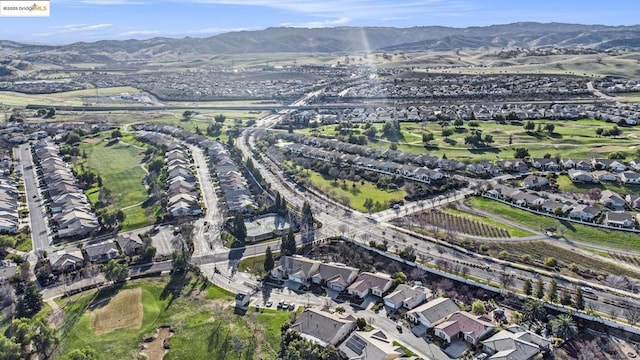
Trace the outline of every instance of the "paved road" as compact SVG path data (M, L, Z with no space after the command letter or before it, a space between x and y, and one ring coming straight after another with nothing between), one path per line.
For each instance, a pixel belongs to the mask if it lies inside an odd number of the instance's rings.
M223 218L218 206L218 201L211 177L206 157L202 149L189 144L196 167L197 173L204 202L206 205L206 212L205 216L195 221L194 224L196 233L194 237L194 256L204 255L213 253L217 249L223 248L220 239L220 231L223 224Z
M51 244L46 220L44 214L45 209L43 205L41 196L39 190L35 168L30 150L30 146L27 142L14 149L14 156L19 161L23 173L23 177L25 184L26 197L28 205L33 246L34 251L46 251L50 252L54 249Z

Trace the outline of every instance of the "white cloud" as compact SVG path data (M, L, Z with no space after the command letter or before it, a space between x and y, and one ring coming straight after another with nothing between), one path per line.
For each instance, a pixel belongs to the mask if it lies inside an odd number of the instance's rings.
M332 20L314 21L302 23L282 23L278 26L291 27L312 28L329 27L348 24L347 23L351 20L347 17L343 17L338 19Z
M55 36L63 34L76 33L91 33L98 30L102 30L107 29L113 27L114 24L104 23L102 24L94 24L90 25L86 24L72 24L53 27L52 31L38 34L36 36L44 37Z

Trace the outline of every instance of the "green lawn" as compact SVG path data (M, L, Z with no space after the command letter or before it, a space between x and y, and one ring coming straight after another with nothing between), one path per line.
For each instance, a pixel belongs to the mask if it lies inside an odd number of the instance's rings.
M377 209L371 209L374 211L378 211L387 209L389 203L403 200L407 192L401 189L395 190L383 190L378 188L375 184L365 181L364 184L358 182L354 188L352 181L347 181L345 187L342 180L338 180L337 185L330 179L325 178L319 172L303 170L309 174L308 179L312 183L326 194L339 201L344 197L349 198L351 207L360 211L365 212L368 210L364 207L364 203L367 198L371 198L375 202L379 202L381 206Z
M573 183L567 175L560 175L556 180L560 190L564 192L569 192L582 193L587 191L592 188L596 187L605 190L610 190L618 193L623 196L629 194L637 194L640 190L640 185L636 185L628 186L620 185L614 182L609 182L601 184Z
M468 204L473 207L492 213L504 218L521 224L529 227L534 230L542 231L546 228L555 226L560 224L556 232L568 239L600 246L609 247L624 250L631 250L635 252L640 252L640 241L638 241L638 234L629 232L609 230L589 226L566 221L559 222L553 218L534 214L490 199L475 197L468 200Z
M436 122L413 123L401 122L402 139L398 143L398 150L409 153L429 153L441 156L446 154L448 158L455 158L460 160L501 159L513 159L515 147L524 147L529 150L531 157L542 157L548 153L554 156L558 154L564 157L586 158L590 155L606 157L609 152L622 151L629 153L636 151L637 139L640 134L640 129L636 127L624 127L622 135L616 138L596 136L595 129L599 127L609 129L614 125L591 119L582 119L577 121L557 120L535 120L536 127L540 124L553 123L555 128L552 134L543 131L536 133L527 133L521 125L499 124L494 121L478 121L478 127L483 133L493 135L494 142L488 147L471 148L464 143L464 138L473 130L467 122L459 129L454 129L452 120L449 127L455 132L446 139L442 135L442 126ZM305 134L315 134L319 136L334 137L336 125L325 125L315 129L304 129L296 131ZM368 142L370 147L386 150L390 147L390 141L383 138ZM435 138L428 148L423 145L421 137L424 132L434 133ZM381 133L382 125L377 123L376 128L379 137ZM365 133L363 128L355 128L354 132Z
M82 142L81 149L87 152L86 165L96 171L103 178L103 186L110 190L115 204L119 209L131 207L123 210L126 215L122 230L128 230L148 225L154 222L153 212L151 208L144 209L140 204L147 199L147 193L142 181L146 174L140 165L145 151L126 143L118 143L110 145L106 139L95 138L90 142ZM97 202L98 188L87 189L87 194L90 201Z
M451 207L445 207L440 210L454 215L463 217L468 219L477 221L489 225L507 230L510 236L515 238L532 236L532 233L521 229L487 217L480 215L464 211Z
M259 351L263 359L275 359L279 349L280 337L280 326L289 319L289 313L275 310L260 312L251 309L244 315L233 314L234 295L212 285L203 284L189 277L183 282L167 278L156 278L132 281L124 285L123 289L142 288L143 320L139 329L119 329L98 336L90 324L91 314L86 308L90 302L113 295L114 291L109 289L96 293L95 291L74 296L70 298L58 300L66 315L65 324L66 333L62 336L61 349L63 355L76 348L90 347L96 350L99 359L128 359L139 358L138 352L144 338L153 335L157 326L170 325L176 330L175 335L169 341L171 348L164 359L209 359L219 355L226 359L255 359ZM242 351L233 350L237 345Z

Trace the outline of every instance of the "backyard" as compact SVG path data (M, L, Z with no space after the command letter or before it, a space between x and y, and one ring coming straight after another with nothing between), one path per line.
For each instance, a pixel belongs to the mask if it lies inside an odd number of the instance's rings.
M234 295L192 276L182 277L177 275L172 277L154 278L132 281L123 286L91 291L57 301L65 313L61 346L61 353L66 354L73 349L93 348L101 359L125 359L138 358L143 340L153 335L159 326L171 326L175 333L170 340L171 348L165 358L170 359L200 359L211 358L211 354L223 355L224 359L275 359L280 346L280 326L289 319L289 313L266 309L260 312L250 310L244 315L236 315L233 309Z

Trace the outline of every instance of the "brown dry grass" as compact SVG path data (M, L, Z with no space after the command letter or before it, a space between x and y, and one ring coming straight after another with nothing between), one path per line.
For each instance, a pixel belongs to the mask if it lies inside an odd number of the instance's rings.
M135 289L122 290L104 305L91 312L91 317L90 326L95 329L97 335L108 333L118 329L138 329L142 326L143 308L141 300L142 291L139 287Z

